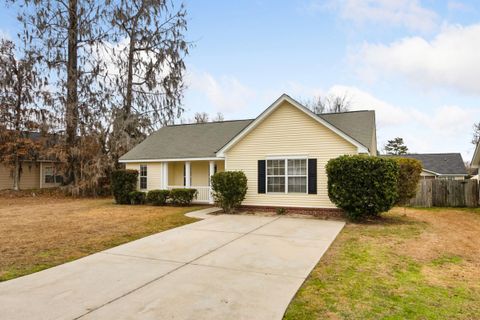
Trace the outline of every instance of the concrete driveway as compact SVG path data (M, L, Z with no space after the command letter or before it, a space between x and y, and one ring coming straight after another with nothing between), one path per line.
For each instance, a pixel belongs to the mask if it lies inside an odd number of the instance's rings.
M247 319L281 319L290 301L307 276L343 227L343 222L295 218L222 215L157 234L43 271L6 282L0 283L0 314L2 319Z

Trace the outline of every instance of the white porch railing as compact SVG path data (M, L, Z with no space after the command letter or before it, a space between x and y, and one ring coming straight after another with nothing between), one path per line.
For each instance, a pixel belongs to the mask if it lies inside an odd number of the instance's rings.
M195 189L198 191L197 196L193 201L195 203L212 203L211 190L212 189L208 186L191 186L188 188ZM168 190L179 188L187 188L184 186L167 186Z

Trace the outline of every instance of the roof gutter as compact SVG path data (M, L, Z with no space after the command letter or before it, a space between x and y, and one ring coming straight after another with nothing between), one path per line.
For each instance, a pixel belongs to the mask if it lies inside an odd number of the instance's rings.
M209 161L220 160L224 160L224 158L222 157L201 157L197 158L180 158L160 159L136 159L124 160L120 159L118 163L144 163L161 162L165 162L186 161Z

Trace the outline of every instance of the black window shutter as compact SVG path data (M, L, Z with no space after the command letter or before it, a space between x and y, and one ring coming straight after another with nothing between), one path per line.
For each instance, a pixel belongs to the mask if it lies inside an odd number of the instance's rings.
M266 191L265 181L266 179L266 161L264 160L258 160L258 193L260 194L264 194Z
M308 194L317 194L317 159L312 158L314 159L308 159Z

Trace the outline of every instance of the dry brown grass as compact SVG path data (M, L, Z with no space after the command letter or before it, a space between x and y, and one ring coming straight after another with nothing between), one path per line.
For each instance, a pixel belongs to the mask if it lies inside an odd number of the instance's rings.
M69 261L104 249L158 232L196 221L196 219L186 217L184 213L197 208L138 206L122 206L114 204L111 199L73 199L60 196L56 197L47 196L14 198L5 196L0 198L0 281L10 279Z
M417 239L412 239L398 246L399 253L407 255L419 262L433 261L433 265L426 266L421 272L427 277L431 283L439 285L450 286L457 281L467 282L480 289L480 214L474 214L465 209L457 209L451 208L442 210L436 209L425 210L408 208L405 215L412 219L426 224L427 228L421 233ZM394 209L397 211L404 212L399 209Z
M348 223L306 281L287 310L285 319L461 319L477 319L480 312L480 209L468 209L438 208L433 209L395 208L380 219L363 223Z

